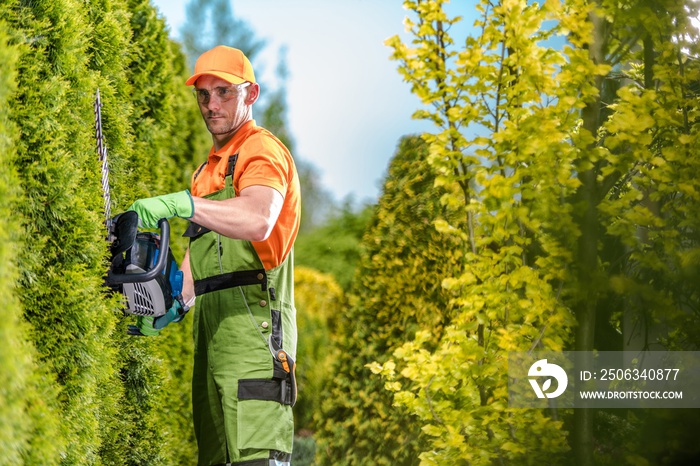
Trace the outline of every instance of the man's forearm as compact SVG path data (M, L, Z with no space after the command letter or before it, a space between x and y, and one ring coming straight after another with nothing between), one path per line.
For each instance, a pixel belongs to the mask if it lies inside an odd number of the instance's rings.
M262 241L267 239L278 217L282 207L283 199L282 195L273 188L262 186L251 186L241 191L241 195L234 198L223 200L212 200L198 197L194 197L194 215L190 220L211 230L230 238L252 241Z

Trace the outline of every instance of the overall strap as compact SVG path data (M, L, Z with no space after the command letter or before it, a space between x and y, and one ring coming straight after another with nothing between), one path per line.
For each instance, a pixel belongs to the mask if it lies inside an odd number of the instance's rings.
M232 181L238 157L238 152L236 154L229 156L227 168L225 175L225 187L233 187L233 181ZM209 229L192 222L189 222L188 227L182 237L194 238L198 237L210 231ZM198 169L194 176L195 180L208 162L204 162Z
M233 175L238 157L238 152L236 154L229 156L228 164L227 168L226 175L227 176ZM196 171L193 178L196 179L202 171L208 164L208 160L200 165Z
M229 155L228 165L226 173L226 176L232 176L235 170L236 165L238 157L238 153L235 154L230 156Z
M195 173L193 179L196 179L204 168L208 163L208 161L205 161L205 162L201 164Z
M233 188L233 176L235 169L238 157L238 152L236 154L229 156L227 169L225 173L225 188ZM235 197L235 192L234 195Z

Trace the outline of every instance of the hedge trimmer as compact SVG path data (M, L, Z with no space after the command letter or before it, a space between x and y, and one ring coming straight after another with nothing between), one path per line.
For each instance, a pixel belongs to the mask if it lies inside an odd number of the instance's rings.
M94 105L95 115L95 134L99 159L101 163L102 184L104 199L105 224L107 229L107 239L110 244L111 259L105 282L108 287L123 294L124 298L124 312L132 315L156 318L165 314L172 306L175 299L179 302L184 314L188 308L183 301L182 295L183 275L178 266L169 247L170 227L167 219L162 219L158 222L160 234L138 231L139 218L135 211L127 211L112 218L107 149L102 131L101 109L102 105L98 88ZM131 328L129 333L136 333Z

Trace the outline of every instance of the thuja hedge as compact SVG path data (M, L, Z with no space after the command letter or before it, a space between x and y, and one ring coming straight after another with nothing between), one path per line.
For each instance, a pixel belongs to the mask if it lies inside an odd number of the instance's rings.
M93 101L96 88L100 87L103 103L103 124L109 150L114 214L124 209L135 199L183 188L195 164L206 152L207 137L184 83L188 71L180 47L169 39L165 24L148 1L6 0L0 1L0 219L0 288L3 292L0 325L0 464L65 464L156 465L193 463L195 447L189 418L191 319L155 338L134 338L124 333L131 319L121 314L118 296L108 294L102 283L106 268L107 245L105 239L100 169L95 151ZM184 229L184 222L174 222L174 237ZM183 243L175 241L175 256L182 257Z

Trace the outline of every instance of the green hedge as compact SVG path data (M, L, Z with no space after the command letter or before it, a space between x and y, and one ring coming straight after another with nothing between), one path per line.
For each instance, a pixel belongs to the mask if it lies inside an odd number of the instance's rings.
M5 464L20 464L22 446L26 444L29 437L30 421L27 415L27 400L34 396L30 391L32 372L32 348L27 342L27 327L22 321L19 299L13 289L18 277L18 271L14 255L20 244L20 237L17 218L13 213L13 207L18 197L18 179L16 171L10 162L17 134L17 129L8 118L7 111L0 112L0 216L2 223L0 230L0 288L6 290L3 297L3 317L0 321L0 339L3 343L3 349L0 353L0 371L5 381L0 387L0 456ZM4 22L0 22L0 61L3 65L4 72L0 74L0 108L6 108L9 97L15 90L16 64L18 53L17 48L8 45L8 25Z
M103 103L103 124L109 150L114 214L124 209L137 198L185 188L196 161L206 154L207 137L184 83L188 71L180 47L169 39L164 21L147 1L118 1L35 0L31 2L5 1L0 6L0 109L0 218L0 285L4 291L0 336L5 347L0 356L0 464L90 464L193 464L195 448L189 411L191 366L190 322L167 329L159 338L134 338L125 336L125 328L131 319L120 314L118 297L107 294L103 285L107 248L103 223L100 169L95 151L93 101L96 88L100 87ZM183 242L173 244L176 256L182 258ZM184 229L184 222L173 222L175 236Z

